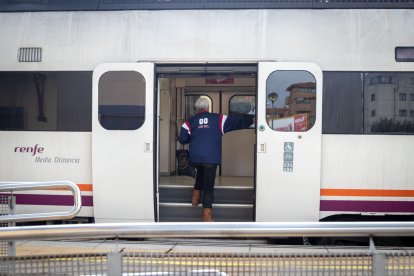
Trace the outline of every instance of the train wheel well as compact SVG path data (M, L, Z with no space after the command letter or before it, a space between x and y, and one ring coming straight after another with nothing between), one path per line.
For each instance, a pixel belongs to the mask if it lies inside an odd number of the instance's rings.
M322 222L326 222L367 221L414 221L414 215L381 215L383 216L373 215L349 214L340 214L326 217L320 220ZM366 237L313 237L308 240L314 245L328 245L351 246L369 246L369 239ZM413 244L414 240L410 237L379 237L374 239L376 244L381 245L397 245L401 246L404 245Z
M414 221L414 215L372 215L350 214L337 214L339 215L334 215L326 217L320 220L321 222L326 221L334 222L335 221L389 221Z

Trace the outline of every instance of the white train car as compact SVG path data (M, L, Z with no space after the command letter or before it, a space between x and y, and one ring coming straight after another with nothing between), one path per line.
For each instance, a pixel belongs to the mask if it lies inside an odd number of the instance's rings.
M341 9L272 9L264 7L256 9L193 9L54 11L0 12L0 181L40 181L69 180L78 184L82 192L82 208L79 218L93 218L97 222L199 220L200 209L190 207L191 177L177 175L176 151L183 148L176 142L177 132L183 120L192 114L192 105L199 96L210 98L214 112L230 114L256 113L256 125L250 129L227 134L223 138L223 162L217 173L214 213L215 221L307 221L357 219L411 219L414 212L414 32L414 10L409 8ZM70 195L64 191L44 190L16 193L17 213L66 210L71 203Z

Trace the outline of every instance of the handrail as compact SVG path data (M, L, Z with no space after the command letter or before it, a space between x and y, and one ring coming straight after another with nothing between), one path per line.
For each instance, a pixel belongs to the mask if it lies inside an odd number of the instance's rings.
M25 222L34 221L55 220L70 219L76 216L79 212L82 206L81 203L81 193L79 187L74 183L70 181L55 181L51 182L0 182L0 192L13 191L33 190L50 189L59 189L66 188L70 190L73 194L74 200L74 205L72 209L68 211L64 212L51 212L45 213L23 214L16 214L0 216L0 223L13 222Z
M41 226L11 227L0 228L0 240L26 240L24 239L36 240L49 239L47 240L82 238L116 238L120 237L161 238L218 237L226 238L243 237L303 237L301 236L313 237L334 236L339 237L343 236L348 237L353 236L368 237L391 236L414 236L414 222L278 222L214 222L210 223L196 222L178 222L176 223L110 223L80 224Z

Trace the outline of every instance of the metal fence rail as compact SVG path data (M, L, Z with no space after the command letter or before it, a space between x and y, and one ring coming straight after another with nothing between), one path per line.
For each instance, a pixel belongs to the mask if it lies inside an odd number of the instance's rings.
M372 245L369 251L361 253L344 252L273 254L206 254L198 253L188 254L144 253L124 253L114 252L107 254L71 255L6 258L0 258L0 275L129 275L289 275L322 275L326 276L335 275L355 276L364 275L385 276L414 275L414 252L400 251L396 254L377 251L371 238ZM0 228L0 240L43 239L120 237L261 237L286 236L414 236L414 222L355 222L321 223L295 222L293 223L131 223L60 225Z
M234 237L300 237L304 236L313 237L320 237L324 236L335 237L349 237L356 236L361 237L396 236L414 236L414 222L218 222L214 223L192 222L178 222L176 223L100 223L69 225L55 225L39 226L11 227L0 229L0 240L16 240L27 239L34 240L45 239L86 238L104 238L127 237L152 238L157 237L223 237L227 238Z
M49 255L30 257L0 257L0 275L7 275L130 275L250 275L329 276L333 275L350 276L387 276L414 275L414 253L402 252L384 253L380 256L385 260L380 267L376 261L376 255L372 253L354 253L346 252L324 253L293 253L285 254L271 253L267 254L227 253L180 253L176 254L136 252L96 254Z
M124 253L114 252L106 254L54 255L19 257L0 257L0 275L155 275L319 275L338 275L353 276L366 275L383 276L414 275L414 253L403 251L388 253L377 251L372 238L383 236L414 236L414 222L286 222L282 223L268 222L228 223L116 223L11 227L0 228L0 241L56 239L138 237L140 238L155 237L219 237L223 238L248 237L349 237L353 236L370 237L370 251L362 253L338 252L321 253L255 254L238 253L230 254L211 254L195 253L191 254L163 253ZM71 182L54 182L47 183L0 183L0 191L8 191L51 188L68 188L74 193L74 208L68 212L0 216L0 223L8 222L71 218L81 210L81 200L79 188Z
M411 275L409 276L414 275L414 253L410 253L410 254L403 252L393 252L391 253L387 253L386 256L386 275L392 276Z
M74 183L70 181L55 181L51 182L0 182L0 192L9 192L18 191L50 189L63 189L71 191L73 195L74 199L74 205L72 209L68 211L64 212L34 213L36 214L24 214L8 215L0 216L0 223L11 222L25 222L34 221L55 220L70 219L76 216L80 212L81 206L81 193L79 187Z
M149 274L156 275L166 274L179 275L345 275L372 275L372 255L368 254L344 253L325 254L311 253L271 254L184 254L178 255L130 253L123 256L123 273L130 275L137 273L141 275Z
M108 267L106 254L73 254L69 255L52 255L36 256L14 257L4 257L0 258L0 275L107 275Z

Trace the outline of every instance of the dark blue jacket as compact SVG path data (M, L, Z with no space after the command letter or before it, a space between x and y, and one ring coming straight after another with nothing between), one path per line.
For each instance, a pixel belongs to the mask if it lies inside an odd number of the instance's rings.
M230 131L248 128L248 127L254 123L252 117L245 117L227 116L222 114L210 113L205 111L197 114L185 121L181 128L179 137L178 139L181 144L185 144L189 143L189 149L190 159L192 163L204 163L221 164L221 139L223 134Z

